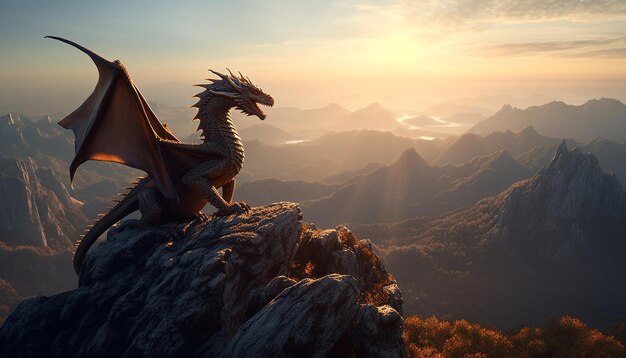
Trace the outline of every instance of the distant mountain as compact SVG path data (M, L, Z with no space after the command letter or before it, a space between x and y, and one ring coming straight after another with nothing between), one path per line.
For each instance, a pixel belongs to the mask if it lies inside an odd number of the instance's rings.
M470 207L432 219L416 218L394 224L352 225L352 230L382 246L390 270L398 280L403 292L413 293L405 301L406 313L427 316L433 314L446 319L462 318L507 328L536 323L566 314L579 316L597 326L611 325L626 320L626 288L623 284L626 274L626 261L622 258L626 245L626 195L615 176L602 172L596 158L577 149L570 151L562 143L550 164L533 177L513 185L498 195L481 201Z
M12 246L30 246L41 247L54 251L71 250L75 240L82 231L87 220L80 210L81 203L71 198L64 184L50 169L38 167L33 160L24 160L0 157L0 221L0 241Z
M440 122L439 122L434 119L430 117L425 115L420 115L422 116L417 116L408 118L403 120L403 123L411 126L422 127L426 127L436 125L440 125Z
M21 159L26 162L35 162L38 168L49 168L60 181L65 184L70 183L69 174L69 165L74 155L74 145L71 131L64 129L48 116L38 120L14 113L8 113L0 117L0 152L3 156ZM110 195L120 192L126 185L130 179L141 174L143 172L118 164L91 161L83 164L76 174L74 181L74 189L69 190L70 195L86 203L81 209L88 217L92 218L110 204ZM92 191L92 185L109 186L111 190L104 192L100 190Z
M246 160L242 173L257 179L269 178L273 177L284 180L297 180L318 181L330 176L348 171L357 170L373 162L388 164L396 160L401 153L408 148L416 148L421 151L422 146L427 146L426 141L417 141L402 137L396 136L388 132L364 130L360 131L334 132L327 134L313 140L292 145L272 146L256 141L246 141L244 145L246 152Z
M21 115L13 113L8 113L0 117L0 153L6 156L24 157L42 155L49 155L67 161L72 160L74 147L71 132L66 130L61 127L49 117L37 120Z
M602 169L607 172L614 172L624 187L626 184L626 143L624 142L619 143L602 138L597 138L579 147L581 151L588 153L592 153L598 159Z
M602 137L621 142L626 140L626 105L615 99L602 98L591 100L580 106L569 105L562 102L551 102L541 106L529 107L523 110L506 105L500 111L471 128L468 132L485 135L494 131L503 131L507 130L518 131L528 126L532 126L540 133L544 135L561 138L571 138L581 141L588 141L598 137Z
M362 129L387 131L392 130L398 126L398 122L396 120L397 114L383 107L378 103L374 103L355 111L342 121L341 124L344 130L364 130Z
M469 205L482 198L496 194L516 181L529 177L532 172L518 164L505 152L498 152L486 157L476 159L462 166L451 166L439 167L431 166L413 149L408 149L391 165L379 168L367 175L356 177L327 197L302 203L303 211L317 223L328 226L349 222L356 223L396 221L419 215L434 215Z
M533 127L527 127L516 134L510 131L502 132L493 132L484 136L480 136L472 133L464 134L456 138L448 138L438 149L439 153L435 163L440 164L460 164L469 161L478 156L484 156L501 150L505 150L514 156L518 155L531 149L538 146L554 144L559 142L559 139L542 136L537 133Z
M476 158L468 163L458 168L461 169L470 169L468 175L453 181L451 187L438 194L434 201L440 206L447 208L458 208L473 204L479 200L492 195L505 189L513 183L528 177L534 172L522 166L512 158L508 152L503 150L488 156Z
M535 106L556 100L556 98L539 95L521 96L505 95L486 95L475 97L469 97L461 98L431 106L424 110L424 113L443 117L452 115L459 112L479 113L485 117L492 114L502 107L502 105L507 103L513 106L524 108L531 106Z
M249 127L238 130L239 134L243 140L257 140L264 143L274 145L285 144L286 142L301 139L297 135L293 134L268 123L259 123L261 124L256 124Z
M533 170L537 171L546 166L550 163L560 144L554 144L550 145L537 146L515 157L516 161L522 165Z

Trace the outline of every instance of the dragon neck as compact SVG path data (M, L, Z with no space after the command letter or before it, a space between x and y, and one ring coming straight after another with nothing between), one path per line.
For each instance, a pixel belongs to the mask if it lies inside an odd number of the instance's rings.
M230 111L234 106L233 101L220 96L212 96L205 99L199 107L197 118L201 121L198 130L202 130L202 135L204 143L210 142L219 144L227 149L229 159L234 161L234 164L239 165L239 170L243 162L244 152L241 140L230 117Z

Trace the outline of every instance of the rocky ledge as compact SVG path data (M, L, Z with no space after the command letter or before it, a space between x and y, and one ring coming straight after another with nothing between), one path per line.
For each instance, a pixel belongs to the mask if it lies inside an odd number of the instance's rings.
M136 220L127 220L109 230L107 241L91 250L86 259L77 289L49 297L41 296L22 302L0 328L0 357L69 357L220 356L229 357L326 356L389 357L404 356L401 309L402 301L400 290L366 240L359 240L344 227L328 230L320 230L303 223L300 209L293 203L278 203L265 207L253 208L251 213L219 218L199 217L192 222L151 226Z

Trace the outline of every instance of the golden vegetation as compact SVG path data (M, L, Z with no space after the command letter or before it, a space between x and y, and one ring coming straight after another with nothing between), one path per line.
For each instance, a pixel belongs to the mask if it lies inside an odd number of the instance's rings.
M344 226L338 227L339 240L343 245L351 248L357 257L358 262L362 265L365 264L374 270L366 270L375 276L372 278L373 284L361 292L360 302L371 304L377 306L387 304L389 300L390 293L383 288L395 282L392 276L384 270L382 262L378 256L374 254L372 250L357 239L355 235Z
M584 324L581 320L567 316L540 327L525 327L510 336L496 330L482 327L463 320L450 322L437 320L434 316L424 319L412 315L404 320L404 336L407 346L408 357L520 357L626 357L626 350L623 339L625 327L620 325L612 331L615 335L605 334Z
M391 294L385 287L395 283L393 277L388 273L379 257L375 255L368 245L359 240L354 234L345 227L340 226L336 228L338 245L334 250L348 250L353 252L356 257L358 269L357 276L360 292L359 302L378 306L390 303ZM318 278L333 272L329 262L320 257L311 249L310 240L317 240L316 235L320 235L322 231L306 225L303 230L299 248L292 262L289 276L294 279L299 280L306 278Z

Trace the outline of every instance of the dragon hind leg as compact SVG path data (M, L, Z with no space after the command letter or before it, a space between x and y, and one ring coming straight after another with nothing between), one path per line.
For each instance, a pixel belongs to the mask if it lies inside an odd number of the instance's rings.
M157 223L161 218L162 211L163 207L163 197L156 188L147 188L141 191L138 195L139 209L141 213L141 220L148 223Z

